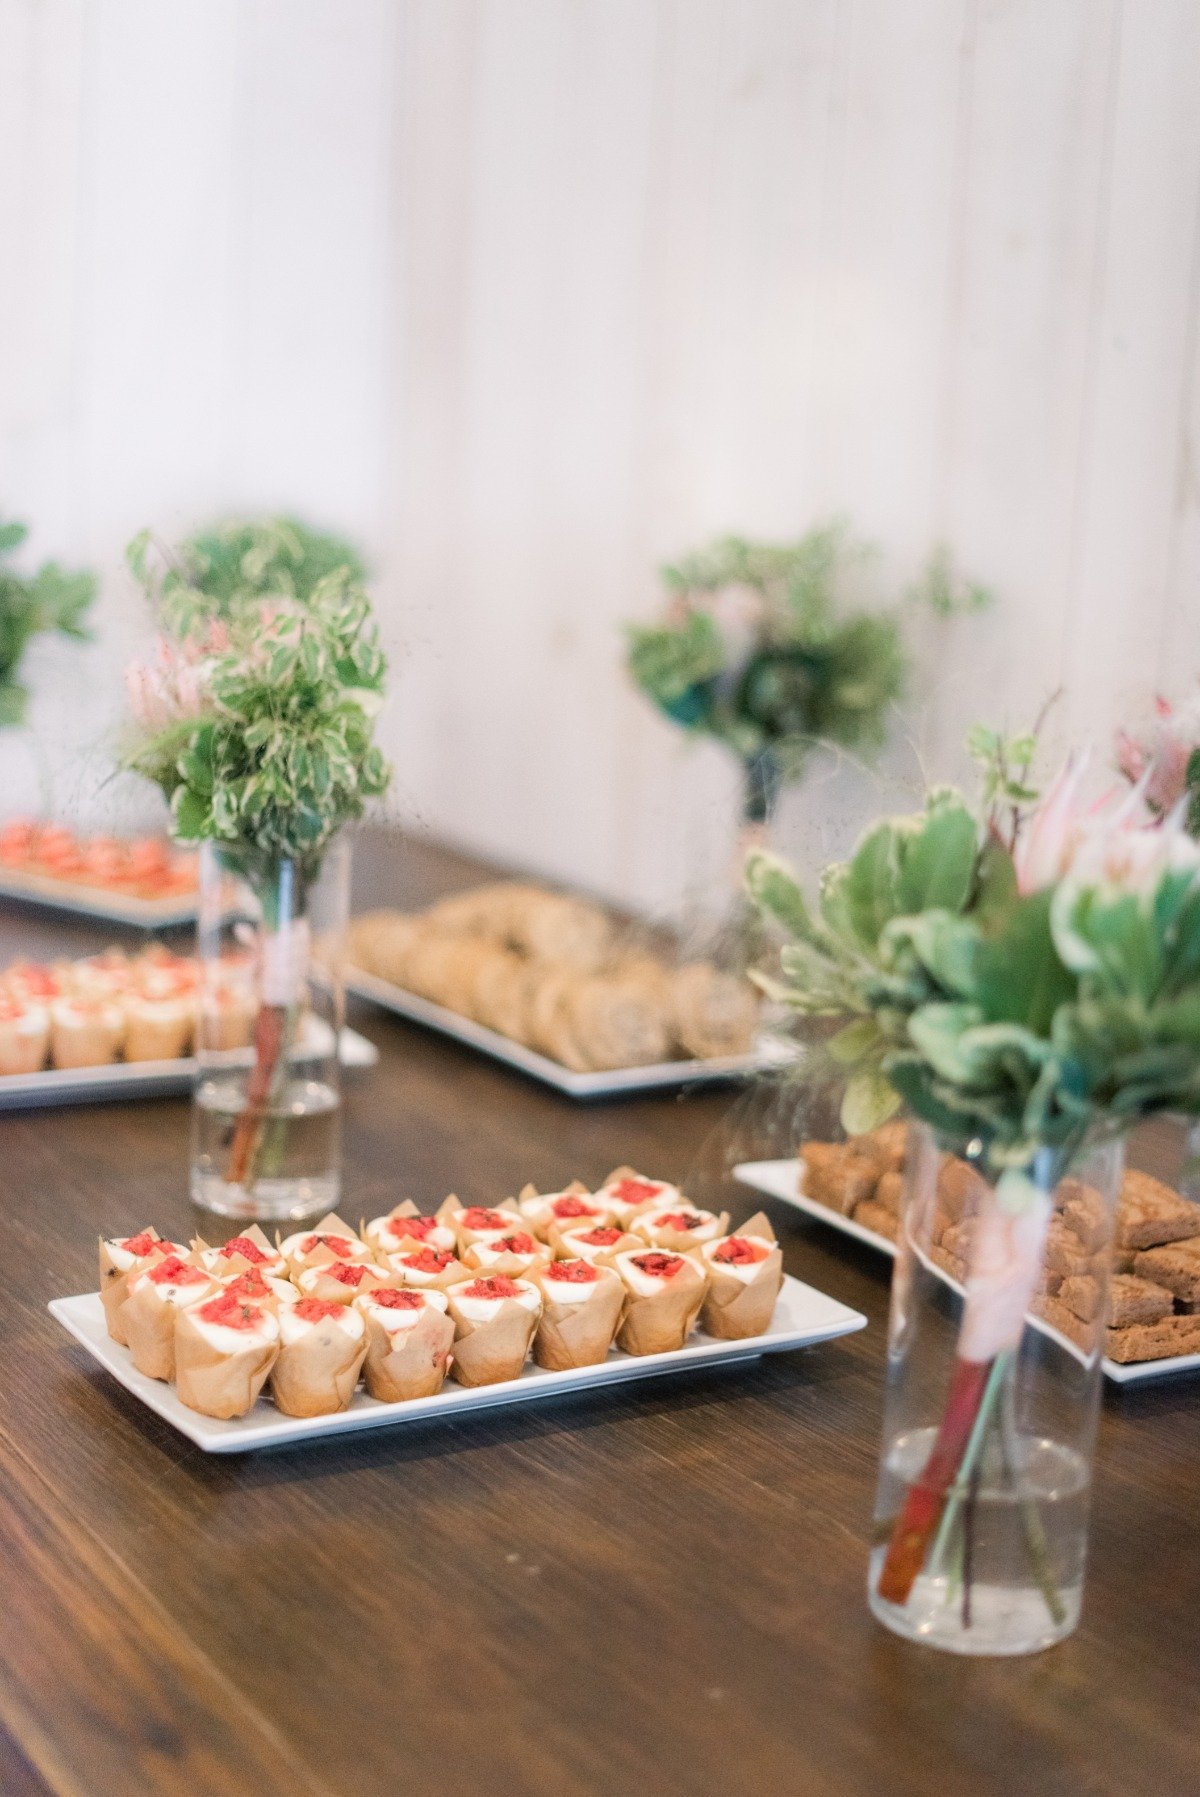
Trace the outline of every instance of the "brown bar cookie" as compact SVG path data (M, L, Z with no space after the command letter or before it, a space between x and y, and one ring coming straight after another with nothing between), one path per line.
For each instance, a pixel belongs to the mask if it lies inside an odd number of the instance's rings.
M877 1165L880 1176L889 1172L897 1172L903 1167L905 1155L907 1126L903 1121L893 1121L865 1134L852 1138L850 1146L859 1154L873 1161Z
M1096 1329L1094 1325L1083 1321L1056 1297L1048 1294L1034 1296L1030 1308L1033 1315L1040 1317L1086 1352L1091 1352L1095 1344Z
M1089 1251L1094 1252L1107 1246L1111 1238L1113 1227L1113 1219L1108 1205L1098 1191L1073 1178L1067 1178L1061 1181L1056 1198L1061 1207L1063 1221L1078 1237Z
M1109 1267L1111 1273L1132 1273L1137 1251L1133 1249L1112 1247L1109 1251L1108 1256Z
M813 1200L842 1215L851 1215L858 1204L874 1195L879 1176L874 1162L857 1154L849 1144L806 1142L801 1147L803 1190Z
M1146 1249L1200 1235L1200 1208L1150 1176L1131 1170L1126 1173L1117 1210L1115 1237L1115 1246L1136 1249Z
M1108 1330L1106 1352L1112 1360L1125 1364L1200 1352L1200 1317L1170 1316L1151 1324L1136 1324L1129 1327Z
M1190 1302L1200 1300L1200 1239L1190 1239L1152 1248L1139 1253L1134 1261L1136 1274L1165 1288L1179 1299Z
M898 1238L899 1224L896 1215L875 1200L869 1199L859 1202L852 1216L855 1222L894 1243Z
M1074 1231L1068 1228L1060 1216L1054 1214L1049 1223L1043 1255L1044 1264L1048 1270L1067 1277L1089 1273L1092 1258Z
M939 1170L937 1191L939 1205L956 1222L961 1221L965 1215L976 1213L987 1188L986 1180L965 1161L951 1156L945 1156Z
M965 1264L958 1258L936 1244L928 1249L928 1258L942 1271L957 1282L962 1284L966 1274Z
M1100 1309L1101 1293L1099 1281L1091 1274L1071 1275L1062 1280L1057 1296L1077 1318L1085 1322L1093 1321ZM1144 1319L1132 1318L1139 1321Z
M900 1213L904 1180L903 1172L892 1168L881 1175L874 1196L874 1202L892 1213L893 1217L898 1217Z

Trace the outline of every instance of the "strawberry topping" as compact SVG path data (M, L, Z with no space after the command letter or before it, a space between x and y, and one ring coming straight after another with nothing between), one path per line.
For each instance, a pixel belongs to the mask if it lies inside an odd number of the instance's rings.
M712 1258L715 1262L733 1265L746 1265L753 1264L766 1258L770 1252L770 1248L764 1243L737 1236L731 1236L713 1251Z
M257 1270L253 1269L239 1275L228 1283L225 1289L227 1293L243 1301L261 1301L269 1298L273 1295L270 1286Z
M345 1307L334 1301L310 1297L299 1300L292 1308L294 1315L306 1322L315 1324L331 1318L340 1317L345 1313Z
M208 1275L200 1269L184 1263L176 1254L172 1253L148 1270L146 1276L151 1281L157 1284L181 1286L198 1282L207 1282Z
M583 1258L550 1263L545 1269L545 1276L551 1279L568 1283L582 1284L596 1282L600 1277L600 1270Z
M601 1226L575 1236L574 1239L586 1243L591 1246L602 1247L612 1246L622 1239L622 1231L614 1227Z
M356 1250L358 1240L339 1235L313 1234L305 1239L300 1246L300 1252L304 1255L312 1254L318 1246L324 1246L339 1259L347 1259Z
M493 1245L497 1248L520 1255L529 1255L537 1252L537 1245L531 1236L523 1232L517 1232L502 1237Z
M151 1235L149 1231L143 1231L138 1234L118 1243L120 1248L138 1257L144 1257L156 1251L171 1253L171 1244L162 1242L158 1237Z
M521 1289L514 1280L506 1276L480 1277L461 1291L460 1296L489 1299L518 1298L521 1294Z
M267 1265L272 1257L262 1251L251 1238L244 1236L237 1236L226 1242L219 1250L221 1257L228 1258L239 1255L248 1260L255 1266Z
M263 1322L264 1312L255 1305L241 1301L230 1292L226 1291L219 1296L201 1305L196 1314L203 1321L228 1328L254 1330Z
M654 1217L653 1224L654 1228L670 1229L681 1232L688 1232L702 1226L707 1219L699 1214L689 1211L682 1211L673 1213L665 1213Z
M436 1216L410 1216L388 1219L387 1231L398 1240L409 1238L424 1241L442 1226Z
M587 1203L577 1195L569 1195L555 1200L549 1209L556 1218L575 1218L595 1216L599 1214L596 1208Z
M321 1275L348 1286L358 1286L372 1269L367 1265L360 1263L356 1264L342 1264L334 1266L325 1266L320 1269Z
M512 1218L508 1213L483 1207L469 1207L462 1212L459 1219L462 1228L478 1231L506 1230L511 1226Z
M412 1310L422 1308L426 1302L424 1294L418 1291L403 1289L384 1288L373 1295L373 1302L386 1308Z
M658 1278L671 1278L685 1265L682 1256L658 1251L632 1256L632 1264L648 1275Z
M452 1252L425 1248L417 1253L400 1257L400 1264L418 1271L434 1274L444 1271L451 1263L454 1257Z
M649 1202L663 1189L661 1183L649 1182L631 1178L624 1178L610 1188L613 1196L623 1203L634 1205Z

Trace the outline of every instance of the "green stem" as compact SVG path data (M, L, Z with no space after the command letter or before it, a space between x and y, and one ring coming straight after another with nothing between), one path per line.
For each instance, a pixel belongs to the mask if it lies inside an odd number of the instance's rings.
M1032 1496L1022 1491L1018 1455L1016 1451L1016 1425L1013 1410L1013 1391L1010 1383L1006 1388L1000 1419L1000 1452L1005 1475L1017 1491L1018 1505L1031 1567L1052 1620L1057 1627L1065 1621L1066 1610L1054 1581L1048 1545L1036 1501Z

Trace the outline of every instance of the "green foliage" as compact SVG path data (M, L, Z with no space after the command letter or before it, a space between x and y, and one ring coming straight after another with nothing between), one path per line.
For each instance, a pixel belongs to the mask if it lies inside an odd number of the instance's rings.
M30 640L36 635L55 632L78 641L89 640L84 620L94 598L96 582L91 573L66 571L53 562L47 562L32 575L23 575L10 565L0 565L0 728L21 725L27 716L28 692L18 677L20 665ZM27 527L15 521L0 525L0 564L6 563L27 538Z
M947 618L975 613L989 608L993 598L991 591L980 584L963 579L957 575L948 548L942 543L933 550L921 581L911 589L909 597L916 602L927 605L936 615Z
M1150 891L1076 885L1069 878L1050 890L1020 895L1008 850L985 835L957 794L932 793L922 814L881 821L866 834L849 862L826 869L815 913L783 863L765 853L750 856L748 890L790 938L781 955L782 981L762 983L798 1013L845 1018L830 1051L849 1076L843 1121L855 1131L903 1099L959 1149L978 1137L993 1166L1023 1165L1040 1144L1070 1149L1095 1126L1124 1128L1141 1116L1171 1109L1200 1115L1200 863L1167 866Z
M652 625L629 627L628 667L637 684L673 722L690 731L715 736L748 764L771 758L774 779L796 777L813 747L823 743L871 755L884 745L889 708L902 696L908 667L897 617L849 607L843 595L845 573L866 554L839 521L817 527L794 544L772 545L728 537L662 570L670 599L666 618Z
M1037 732L1031 731L1009 736L977 724L969 731L966 741L967 751L981 770L981 800L986 811L992 813L998 807L1019 808L1035 802L1039 796L1038 788L1032 782L1031 770L1037 749Z
M349 566L341 563L291 599L264 598L255 568L247 585L231 585L223 574L220 591L211 595L187 582L177 561L163 572L150 563L144 538L131 546L130 563L141 576L174 640L176 655L202 690L202 702L189 713L140 737L130 747L127 764L158 783L170 803L175 834L184 841L214 840L233 866L269 885L280 860L294 859L303 877L312 878L333 835L387 789L391 771L373 739L375 714L381 701L387 667L367 596Z
M362 582L366 573L357 552L339 537L313 530L293 518L279 517L254 520L226 520L182 542L163 570L152 571L150 532L143 532L130 546L127 557L136 576L145 584L153 584L168 617L177 598L185 605L195 595L203 595L205 614L226 619L252 599L274 597L305 600L328 575L344 568L354 582Z

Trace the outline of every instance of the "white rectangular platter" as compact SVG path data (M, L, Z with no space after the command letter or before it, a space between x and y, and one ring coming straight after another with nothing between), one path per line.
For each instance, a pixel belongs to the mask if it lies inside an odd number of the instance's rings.
M149 899L8 868L0 869L0 898L6 897L52 909L152 930L169 928L194 922L198 912L198 896L196 892L156 899Z
M162 1061L117 1062L77 1069L50 1069L38 1073L0 1075L0 1112L121 1101L190 1092L198 1065L191 1056ZM340 1044L340 1060L345 1070L370 1067L378 1062L378 1049L357 1031L343 1029ZM314 1039L311 1053L321 1052L325 1044ZM247 1056L236 1051L230 1058L234 1065Z
M359 1431L443 1417L453 1419L479 1409L515 1404L693 1369L749 1362L765 1354L811 1346L863 1328L867 1318L820 1292L786 1275L771 1326L765 1334L740 1341L721 1341L697 1332L681 1350L637 1357L613 1349L604 1363L568 1372L548 1372L531 1365L515 1380L483 1388L464 1388L449 1382L437 1396L389 1405L359 1393L345 1412L309 1419L284 1417L263 1399L245 1419L220 1422L184 1407L172 1387L134 1370L128 1351L107 1335L99 1293L52 1300L47 1308L60 1324L130 1392L207 1453L235 1453L317 1440Z
M346 977L346 989L402 1017L437 1030L539 1080L576 1099L602 1098L652 1090L745 1077L772 1061L770 1046L765 1042L749 1054L721 1059L674 1061L621 1069L579 1073L466 1017L357 968L349 968Z
M733 1169L734 1177L747 1186L782 1200L832 1228L856 1239L894 1259L897 1247L887 1238L807 1197L799 1188L800 1162L795 1159L743 1163ZM1100 1363L1106 1378L1119 1385L1140 1384L1200 1370L1200 1353L1142 1362L1121 1363L1104 1356ZM1078 1352L1069 1341L1050 1325L1039 1319L1032 1319L1042 1332L1051 1336L1071 1352ZM959 1290L954 1281L937 1269L946 1282Z

